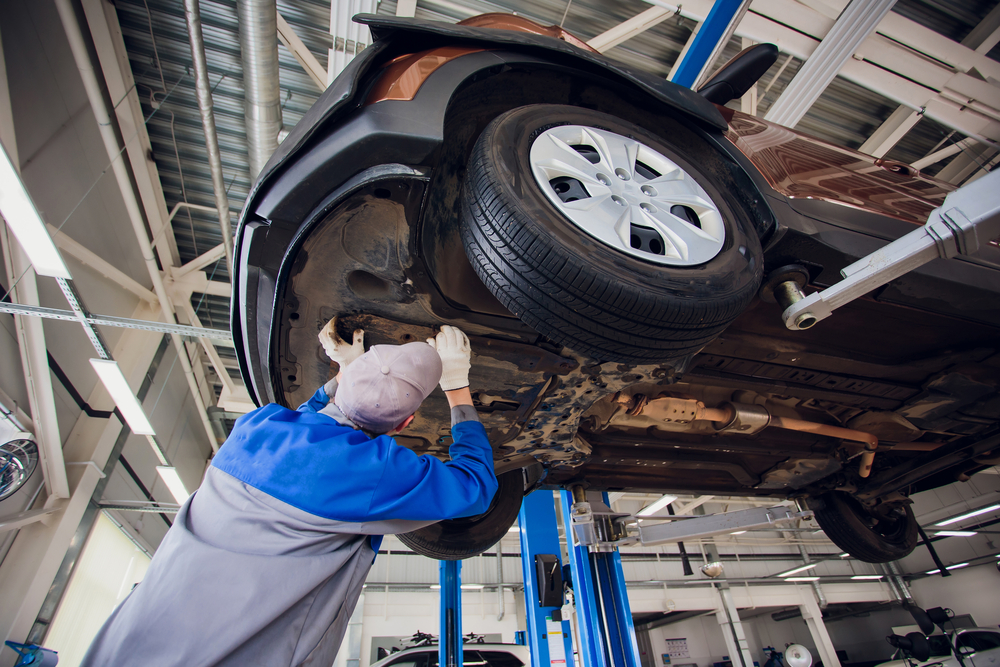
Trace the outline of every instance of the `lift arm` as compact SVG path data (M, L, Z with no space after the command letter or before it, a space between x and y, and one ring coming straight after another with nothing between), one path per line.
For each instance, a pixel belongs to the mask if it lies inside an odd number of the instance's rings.
M833 310L852 301L900 276L937 258L952 258L959 254L970 255L1000 236L1000 169L950 193L942 205L931 213L926 224L841 270L844 279L823 291L804 296L794 283L794 294L782 315L786 328L793 330L807 329L832 314Z

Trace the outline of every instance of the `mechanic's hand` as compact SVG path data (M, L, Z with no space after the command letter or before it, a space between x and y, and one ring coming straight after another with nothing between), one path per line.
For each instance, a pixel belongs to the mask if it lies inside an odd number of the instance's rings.
M467 335L456 327L444 325L435 338L428 339L427 343L436 349L442 361L442 374L440 382L441 387L445 392L469 387L469 373L471 366L471 347Z
M333 317L324 327L319 334L319 340L324 350L330 359L338 363L341 371L365 352L364 345L364 329L356 329L353 333L353 343L349 344L340 338L336 331L337 317Z

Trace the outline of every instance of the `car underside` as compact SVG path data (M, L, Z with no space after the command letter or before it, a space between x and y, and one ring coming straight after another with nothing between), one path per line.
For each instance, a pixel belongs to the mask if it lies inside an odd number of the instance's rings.
M307 117L265 171L244 211L239 232L234 327L241 364L256 401L297 406L337 372L316 341L319 328L336 315L341 337L364 328L366 345L425 340L442 324L459 325L469 336L474 356L470 380L475 406L493 444L497 474L523 471L528 490L539 486L810 498L821 511L831 493L847 494L866 517L902 516L908 494L959 480L999 461L1000 443L1000 250L991 245L974 258L937 260L840 309L833 317L805 331L786 330L772 290L790 275L809 293L837 282L842 268L922 223L950 189L899 164L886 164L723 108L693 106L685 111L616 72L528 42L499 41L483 27L455 35L429 32L389 21L366 62L357 61L323 100L350 100ZM483 266L474 266L459 221L469 217L460 191L478 138L500 117L538 104L578 108L633 124L671 142L679 165L691 164L707 175L724 212L738 210L746 239L750 297L726 325L705 334L709 342L657 356L631 344L627 335L584 351L560 338L558 325L544 331L483 280ZM446 457L450 440L449 408L442 392L433 393L398 442L420 453ZM410 53L438 59L414 91L393 92L383 78ZM711 281L693 266L687 301L710 301ZM584 258L604 251L589 245L579 251ZM586 145L570 147L587 157Z

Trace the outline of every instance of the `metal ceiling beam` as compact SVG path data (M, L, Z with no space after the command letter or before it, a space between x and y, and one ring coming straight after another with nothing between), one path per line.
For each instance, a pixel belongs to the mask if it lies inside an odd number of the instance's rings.
M858 150L864 153L880 158L887 154L903 137L913 127L918 123L922 116L921 112L901 105L890 115Z
M245 102L245 116L251 180L255 180L278 145L278 135L282 128L282 120L279 77L276 0L237 0L237 7Z
M977 26L962 40L961 44L975 50L977 53L985 55L1000 41L1000 3L991 10L987 16L983 18Z
M587 44L599 52L604 52L659 24L679 11L676 7L672 9L664 6L654 6L623 22L588 41Z
M232 340L231 334L228 330L214 329L201 326L193 326L127 318L94 314L85 311L82 319L89 324L141 330L201 338L221 340ZM81 321L81 316L73 310L60 309L14 303L0 302L0 312L23 316L66 321Z
M396 16L401 17L414 17L418 0L397 0Z
M79 261L139 298L152 304L158 304L158 299L154 293L111 264L70 237L64 232L60 231L51 224L46 224L48 230L58 248L62 251L74 257Z
M279 12L277 13L277 22L278 38L289 50L315 84L320 92L324 91L327 86L327 71L320 63Z
M852 0L815 50L765 115L766 120L790 127L794 127L837 75L858 48L873 32L894 4L896 0Z
M329 52L328 65L328 84L332 82L354 57L371 42L371 34L368 28L352 21L352 17L359 13L375 13L375 0L332 0L331 8L330 32L332 40L332 46Z

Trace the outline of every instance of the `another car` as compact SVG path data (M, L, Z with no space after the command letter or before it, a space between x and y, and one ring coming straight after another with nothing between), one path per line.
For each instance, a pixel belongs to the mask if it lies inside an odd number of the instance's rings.
M385 16L358 16L372 31L375 43L356 57L282 143L260 175L242 213L237 235L232 327L241 370L255 402L297 406L337 371L318 345L317 332L337 315L344 335L361 326L369 344L424 340L444 323L467 331L475 354L471 379L476 407L494 445L500 490L485 515L441 523L401 537L412 549L435 558L463 558L483 552L507 532L527 491L578 485L592 489L793 497L806 501L831 540L851 554L870 563L900 559L917 544L917 528L908 495L959 480L1000 462L1000 249L990 245L975 256L935 261L838 310L833 317L803 332L785 329L776 304L793 283L810 293L836 282L843 267L924 223L954 186L924 176L910 166L857 153L720 105L745 93L778 56L772 44L743 51L697 93L604 57L561 28L540 26L521 17L492 14L449 24ZM420 453L447 456L450 438L447 400L436 391L398 442Z
M931 635L927 637L931 649L929 659L921 662L907 658L898 650L892 655L892 660L876 665L876 667L963 667L958 658L954 655L953 646L961 653L964 667L994 667L1000 659L1000 631L992 628L968 628L945 634Z
M530 655L526 645L476 643L463 645L463 667L523 667L530 664ZM409 648L393 653L371 665L371 667L437 667L439 663L439 647L434 644Z

